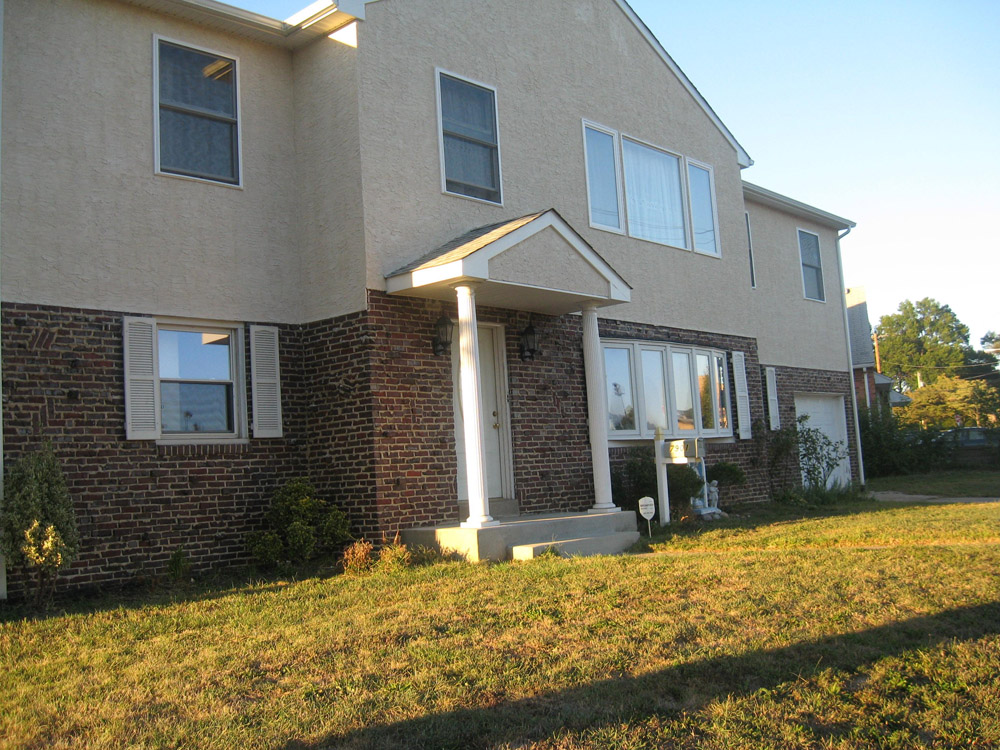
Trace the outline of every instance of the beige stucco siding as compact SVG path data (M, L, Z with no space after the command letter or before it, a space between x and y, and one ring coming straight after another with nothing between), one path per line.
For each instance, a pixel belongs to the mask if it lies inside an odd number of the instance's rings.
M361 136L369 260L368 286L383 289L383 275L471 228L554 206L634 288L632 304L614 308L614 317L700 329L746 333L739 324L744 296L731 290L748 285L742 191L735 150L614 2L606 1L502 3L463 0L382 0L367 7L368 19L361 29ZM589 228L582 124L584 118L714 166L723 256L722 260ZM504 206L494 206L442 193L435 86L435 67L497 87Z
M301 264L301 316L307 322L365 309L365 305L364 218L361 197L361 178L357 91L357 56L354 48L326 39L322 39L297 52L294 58L295 92L295 133Z
M843 284L837 252L837 232L814 222L748 200L746 206L750 216L757 286L748 316L756 325L760 361L765 364L842 371L849 371L844 316ZM826 302L805 300L797 232L800 228L819 235Z
M3 208L3 300L222 319L291 320L298 318L300 264L295 253L296 232L291 54L117 2L98 0L6 0L4 29ZM153 33L239 58L243 189L153 174Z
M758 260L757 276L773 275L756 290L751 289L741 174L734 148L620 9L612 0L594 0L497 3L484 0L383 0L369 5L359 47L361 135L369 288L384 289L383 275L470 229L553 206L633 287L632 302L607 309L603 315L625 320L755 337L760 341L762 362L838 370L848 370L838 298L840 285L832 231L798 222L821 235L828 303L824 305L803 300L794 219L771 212L761 218L759 243L782 255ZM717 258L591 228L589 224L582 123L584 119L713 166L722 254ZM504 205L497 206L442 193L435 78L436 67L496 88Z

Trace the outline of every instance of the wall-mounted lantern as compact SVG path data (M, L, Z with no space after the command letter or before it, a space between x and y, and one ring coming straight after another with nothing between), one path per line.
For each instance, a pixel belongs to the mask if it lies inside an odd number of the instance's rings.
M519 348L520 356L523 361L533 360L539 351L538 346L537 334L529 318L529 323L521 333L519 339Z
M434 328L434 336L432 342L434 355L439 356L448 353L451 348L454 325L449 316L443 314L436 322Z

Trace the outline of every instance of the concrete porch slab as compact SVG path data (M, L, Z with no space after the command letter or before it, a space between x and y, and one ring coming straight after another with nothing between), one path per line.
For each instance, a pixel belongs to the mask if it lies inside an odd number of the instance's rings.
M512 548L527 545L553 546L563 542L614 536L614 541L575 545L581 550L567 554L604 554L621 552L630 545L608 552L602 550L612 549L625 538L616 536L623 532L637 532L636 515L631 510L611 513L564 513L528 515L503 520L497 525L484 528L461 528L457 523L433 527L418 527L401 531L401 539L406 545L434 548L446 553L455 552L473 562L489 560L499 561L512 559Z

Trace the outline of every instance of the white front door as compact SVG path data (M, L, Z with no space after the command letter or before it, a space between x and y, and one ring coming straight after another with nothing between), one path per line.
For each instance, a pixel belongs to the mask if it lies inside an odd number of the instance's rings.
M506 366L504 352L504 332L501 326L479 325L478 332L479 354L479 371L481 382L481 391L483 438L485 457L484 470L486 475L487 495L491 501L513 497L512 482L512 469L506 381ZM455 434L458 465L458 497L461 502L468 502L462 408L460 395L459 360L458 344L455 340L452 349L452 365L454 389L454 408Z

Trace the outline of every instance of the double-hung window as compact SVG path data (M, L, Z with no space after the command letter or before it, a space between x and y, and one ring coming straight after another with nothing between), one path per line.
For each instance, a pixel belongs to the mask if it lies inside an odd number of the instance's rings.
M817 301L825 301L825 293L820 248L819 235L798 228L798 241L800 253L804 293L805 298Z
M730 390L726 354L720 351L687 346L641 341L608 341L603 342L609 436L613 439L644 439L654 437L658 428L665 435L677 437L721 437L733 435L730 413Z
M438 70L437 74L443 191L450 193L498 204L502 202L498 125L495 89Z
M715 256L721 255L713 170L710 166L664 149L638 141L585 120L583 126L590 225L596 228L627 234L632 237Z
M155 157L157 172L236 185L240 184L240 158L237 71L237 59L155 37L154 89L156 102Z
M126 430L128 438L189 442L240 440L247 437L243 326L193 323L181 321L129 317L124 319L124 346L126 393ZM281 436L280 395L278 385L277 328L251 325L251 369L253 388L254 436L259 437Z

